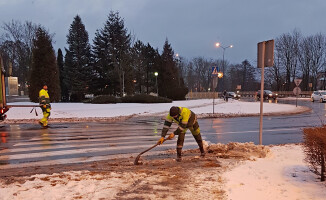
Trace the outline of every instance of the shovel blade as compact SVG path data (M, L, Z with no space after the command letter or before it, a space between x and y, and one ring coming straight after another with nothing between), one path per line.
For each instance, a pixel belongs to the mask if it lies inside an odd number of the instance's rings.
M140 165L139 161L140 157L140 155L138 155L135 160L134 163L134 165Z

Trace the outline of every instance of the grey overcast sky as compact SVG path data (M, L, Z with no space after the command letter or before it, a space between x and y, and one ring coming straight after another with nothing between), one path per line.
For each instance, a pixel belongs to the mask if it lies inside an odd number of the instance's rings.
M51 33L55 33L54 42L55 50L66 47L66 36L74 17L79 14L89 34L89 39L91 44L97 29L102 28L110 11L119 11L120 15L125 21L126 28L140 40L146 43L150 43L154 48L158 48L161 52L165 40L167 37L175 52L188 59L199 56L215 59L222 59L223 49L214 47L216 42L220 42L222 46L234 45L234 48L225 50L225 59L234 65L246 59L256 66L257 43L265 40L274 39L284 33L292 33L294 29L299 30L305 37L319 33L326 34L326 0L0 0L0 22L8 22L13 19L23 21L27 20L45 26Z

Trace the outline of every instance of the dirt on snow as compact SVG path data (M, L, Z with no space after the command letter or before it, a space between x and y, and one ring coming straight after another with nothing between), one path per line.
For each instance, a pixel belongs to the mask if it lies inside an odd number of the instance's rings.
M97 181L106 180L112 180L112 184L109 185L111 198L107 199L120 199L124 200L133 199L226 199L225 191L223 189L224 179L223 181L222 173L233 168L241 162L245 160L253 160L266 157L270 151L268 146L256 145L252 143L230 143L228 144L213 144L206 147L206 156L202 158L198 149L189 150L183 151L182 162L175 162L176 154L175 150L169 150L157 156L149 156L143 155L140 160L141 165L134 165L135 157L114 159L105 161L99 161L87 163L52 166L46 166L30 168L22 168L3 170L0 171L0 182L5 185L14 184L22 184L28 181L35 181L35 174L44 174L40 180L53 186L67 184L71 181L79 181L92 178ZM66 172L76 172L75 174Z

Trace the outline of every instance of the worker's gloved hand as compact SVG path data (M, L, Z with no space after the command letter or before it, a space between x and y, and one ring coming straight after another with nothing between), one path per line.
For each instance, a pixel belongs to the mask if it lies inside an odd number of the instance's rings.
M173 133L171 133L168 137L167 139L170 139L174 138L175 134Z
M43 105L43 108L46 108L46 105Z
M164 137L162 137L158 140L157 144L160 145L164 142Z

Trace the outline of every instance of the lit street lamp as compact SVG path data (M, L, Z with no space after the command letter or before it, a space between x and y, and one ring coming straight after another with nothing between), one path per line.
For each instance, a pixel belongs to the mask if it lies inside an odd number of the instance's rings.
M219 48L220 46L223 50L223 59L222 63L223 61L222 66L222 71L224 75L225 73L225 69L224 71L225 66L224 68L225 64L224 59L225 50L228 48L233 48L233 45L230 45L225 47L221 45L219 44L221 43L216 43L215 46ZM222 80L222 89L224 86L224 77Z
M156 83L157 95L158 97L158 85L157 80L158 72L154 72L154 74L156 78Z

